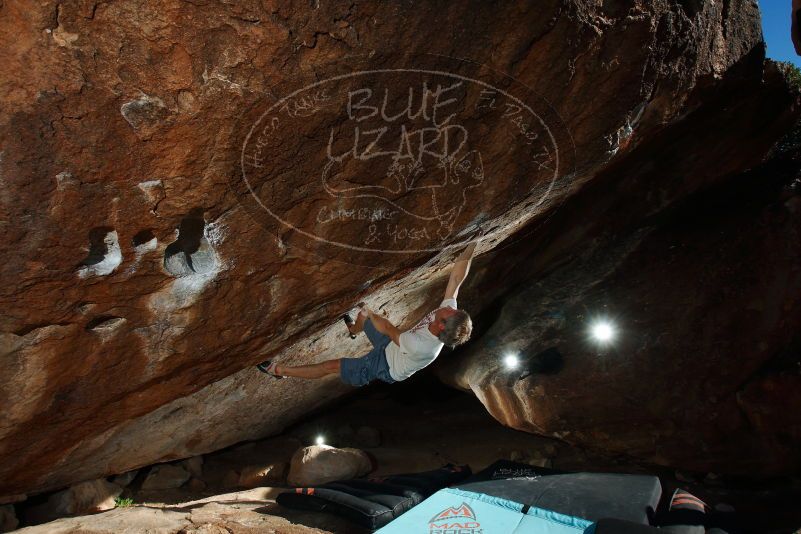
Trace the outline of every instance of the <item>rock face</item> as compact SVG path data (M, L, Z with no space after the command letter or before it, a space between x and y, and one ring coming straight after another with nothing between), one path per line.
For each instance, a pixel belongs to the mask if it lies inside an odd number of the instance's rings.
M2 505L0 508L0 532L9 532L15 530L19 523L12 505Z
M768 107L754 107L727 125L753 125L754 130L733 128L724 140L715 143L701 128L681 142L665 131L661 147L640 145L621 166L611 169L624 193L604 191L603 177L562 206L565 213L587 213L590 220L571 222L557 215L540 234L537 255L517 256L515 269L528 273L483 320L483 333L453 359L439 362L438 375L455 386L472 390L499 421L515 428L553 436L578 445L634 456L653 463L719 473L780 473L801 468L796 452L801 439L801 417L792 409L801 385L799 350L801 320L801 185L797 178L801 160L801 145L797 127L788 148L777 148L765 162L742 174L720 176L712 166L730 169L733 161L753 157L742 153L722 159L735 137L761 131L751 120L757 116L778 118L794 104L781 101L781 84L771 66L757 92ZM695 144L704 145L707 162L694 163L695 171L711 185L650 217L655 203L663 203L667 195L647 198L635 206L629 202L643 191L641 181L655 165L665 176L682 175L675 153ZM714 96L695 116L687 116L677 134L696 121L723 119L724 114L739 113ZM611 321L618 333L613 343L600 345L590 332L597 321ZM522 364L515 370L504 369L503 358L510 353L518 354ZM550 254L555 259L546 266L537 265Z
M250 465L243 468L238 481L239 486L247 488L252 488L260 486L279 486L284 484L286 476L287 467L287 463L274 463L276 464L256 465Z
M122 488L103 479L79 483L67 489L50 495L46 503L33 507L26 511L26 519L36 523L49 521L56 518L71 515L80 515L114 509L116 505L114 500L123 492Z
M151 490L177 488L182 486L192 476L189 471L178 465L162 464L154 467L150 472L142 484L142 489Z
M133 470L116 476L111 479L111 482L123 488L129 485L134 480L138 473L138 470Z
M347 480L363 476L371 471L371 461L365 452L358 449L348 448L341 449L323 445L315 445L300 449L293 455L287 480L290 485L297 486L314 486L338 480Z
M727 123L680 121L690 114L703 120L707 93L731 77L762 83L759 17L754 2L602 2L577 0L514 4L324 3L307 6L248 1L227 5L168 1L155 8L144 2L11 2L0 4L0 141L1 357L0 496L10 498L199 454L276 432L302 415L349 390L332 378L321 382L268 381L251 367L269 355L296 365L367 352L363 338L351 343L337 317L361 299L405 328L439 302L447 266L478 224L490 233L477 250L487 251L526 225L529 230L556 212L574 222L603 220L598 205L568 214L557 208L572 195L600 182L611 199L623 184L609 168L637 168L638 197L621 196L656 211L718 179L754 164L788 121L775 107L789 102L749 86L736 93L763 113L710 115L739 125L739 137L717 146L716 159L704 162L705 144L673 153L675 175L658 174L638 148L690 137L689 126L706 131L694 142L719 141ZM467 302L475 314L512 284L482 266L475 273L492 290ZM770 426L750 394L742 397L762 426ZM628 225L644 210L612 218ZM510 261L502 250L497 269Z

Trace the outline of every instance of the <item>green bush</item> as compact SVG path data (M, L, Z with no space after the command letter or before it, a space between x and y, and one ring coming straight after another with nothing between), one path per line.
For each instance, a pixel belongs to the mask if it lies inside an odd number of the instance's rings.
M134 505L134 502L132 498L124 498L118 497L116 498L115 499L115 505L118 507L129 507Z

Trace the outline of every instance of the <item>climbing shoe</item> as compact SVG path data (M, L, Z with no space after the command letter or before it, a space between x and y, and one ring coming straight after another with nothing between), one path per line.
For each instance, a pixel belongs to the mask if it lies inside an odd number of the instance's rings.
M270 360L266 360L257 365L257 368L261 371L275 378L280 379L285 377L278 375L275 373L276 363Z
M352 339L356 339L357 335L350 331L350 327L355 324L355 323L354 319L347 313L342 315L342 318L348 328L350 337Z

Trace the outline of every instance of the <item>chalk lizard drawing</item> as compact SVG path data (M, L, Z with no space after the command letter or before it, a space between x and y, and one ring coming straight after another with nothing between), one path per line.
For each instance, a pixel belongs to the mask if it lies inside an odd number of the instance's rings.
M433 165L424 165L421 158L410 156L394 157L388 166L385 175L378 181L379 185L355 185L346 178L354 174L347 164L359 158L330 159L323 169L321 177L324 189L334 198L376 198L385 201L404 213L424 221L436 221L440 224L437 231L439 239L444 239L451 235L455 222L466 206L469 191L481 185L485 179L483 161L479 150L471 150L461 156L455 155L433 158ZM398 203L401 198L416 192L428 193L414 196L414 212Z

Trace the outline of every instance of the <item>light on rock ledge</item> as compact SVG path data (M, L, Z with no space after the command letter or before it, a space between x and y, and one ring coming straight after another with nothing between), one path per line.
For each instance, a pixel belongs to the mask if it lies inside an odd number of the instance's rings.
M592 324L591 329L591 337L597 342L601 344L606 344L612 341L616 334L614 326L610 322L603 320L599 320Z
M325 441L324 436L320 435L318 435L315 440L316 445L324 445L325 443Z
M508 369L516 369L519 364L519 359L517 354L511 353L505 356L503 360L504 366Z

